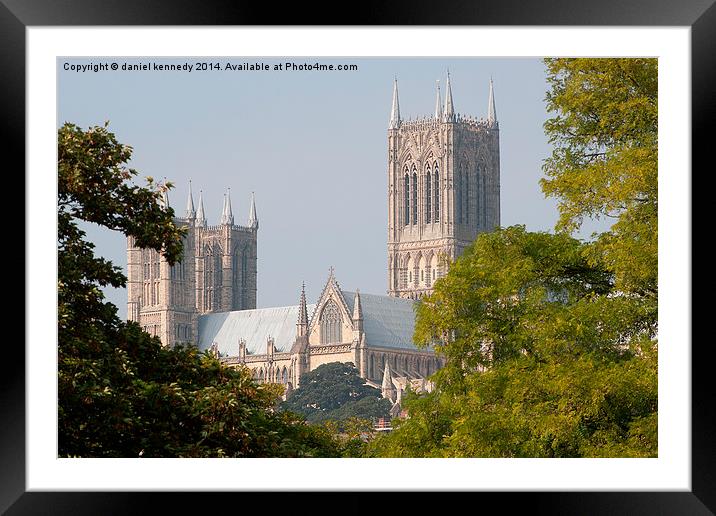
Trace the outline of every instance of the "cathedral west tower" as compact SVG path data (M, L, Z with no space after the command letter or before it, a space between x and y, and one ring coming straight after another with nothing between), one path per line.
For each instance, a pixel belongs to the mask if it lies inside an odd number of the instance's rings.
M133 237L128 237L128 319L139 323L143 330L159 338L164 345L198 342L198 316L208 313L255 309L257 300L257 235L259 225L254 196L251 196L248 223L244 225L235 224L229 192L224 197L219 225L209 225L205 213L202 193L196 211L190 186L185 215L174 219L174 223L186 229L182 259L172 267L158 251L136 247ZM162 203L166 208L170 205L165 191Z
M492 230L500 224L500 185L499 130L496 114L492 81L490 81L487 118L476 118L455 113L450 78L448 72L444 103L437 85L435 113L431 116L407 121L401 119L397 82L394 82L392 106L388 130L388 292L391 296L418 299L431 292L434 281L445 274L448 267L476 237L478 233Z

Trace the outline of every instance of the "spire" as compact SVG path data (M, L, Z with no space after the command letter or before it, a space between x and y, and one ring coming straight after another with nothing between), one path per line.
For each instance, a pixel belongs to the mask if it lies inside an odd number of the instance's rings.
M497 122L495 104L494 98L493 83L492 78L490 78L489 94L488 105L488 114L487 118L490 123L494 124Z
M220 225L233 225L233 217L231 209L230 199L229 195L225 192L222 210L222 214L220 220ZM230 195L230 188L229 193Z
M259 225L256 209L255 202L255 196L253 191L251 197L249 220L249 227L258 229Z
M393 96L392 103L391 115L389 125L389 129L396 129L400 126L401 122L398 95L397 76L394 80Z
M363 314L361 301L360 294L358 289L356 289L354 300L353 312L352 316L354 333L354 340L358 346L360 344L362 339L364 339L364 335Z
M167 190L165 189L162 194L162 204L164 207L165 208L169 208L169 203Z
M308 320L306 300L305 293L305 284L306 283L302 284L302 288L299 307L299 312L297 326L297 335L298 337L307 335L308 331Z
M446 93L445 104L443 116L445 121L455 121L455 115L453 105L453 101L451 88L450 75L449 71L447 72Z
M193 200L192 190L191 185L191 180L189 180L189 192L188 196L187 203L185 218L191 220L195 219L196 215Z
M361 303L360 294L358 289L356 289L354 300L353 321L363 321L363 315Z
M162 191L161 202L162 206L166 209L169 208L168 193L167 183L167 179L168 178L164 177L164 182L162 185Z
M440 120L440 119L442 115L442 101L441 97L439 81L436 81L436 95L435 116L436 120Z
M224 193L223 200L222 209L220 218L219 223L223 225L224 223L225 225L226 215L226 193Z
M234 219L231 206L230 192L230 188L228 188L227 195L226 200L227 198L226 217L226 224L232 226L233 226L234 222Z
M196 212L195 226L199 227L199 226L203 227L207 226L203 201L203 193L200 189L199 206L197 213Z
M396 397L396 391L395 387L393 383L392 376L388 360L386 361L385 366L383 379L381 388L383 397L390 400L392 402L394 402Z

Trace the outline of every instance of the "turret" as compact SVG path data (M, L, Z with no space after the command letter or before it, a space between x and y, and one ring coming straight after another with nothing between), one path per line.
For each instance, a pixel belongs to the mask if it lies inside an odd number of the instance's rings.
M168 192L167 183L167 179L165 176L164 181L164 182L162 186L162 191L160 204L167 210L170 206L169 207Z
M450 75L448 70L447 74L446 89L446 94L445 105L444 109L443 116L444 121L449 122L455 122L455 115L451 88Z
M255 196L253 191L251 197L249 218L248 222L249 226L253 229L258 229L259 225L256 208L255 201Z
M204 205L203 200L203 193L200 189L199 205L198 212L197 210L195 221L195 227L207 227L207 221L205 215Z
M188 194L186 210L185 214L185 218L190 221L194 221L196 217L196 212L194 207L192 191L191 184L191 179L189 182L189 194Z
M297 330L296 337L305 337L308 333L308 320L306 300L305 293L305 284L302 284L302 289L300 299L298 320L297 323Z
M383 379L381 388L383 397L390 400L391 402L395 402L397 395L396 389L393 383L392 376L389 363L386 359Z
M220 222L221 225L227 225L232 226L234 223L233 215L231 207L230 193L230 189L228 189L228 193L224 195L224 200Z
M239 341L239 358L241 363L245 363L246 357L246 344L245 340L241 339Z
M363 331L363 315L361 303L360 294L357 288L354 299L354 305L352 318L354 327L354 333L356 340L360 340L360 336Z
M492 78L490 78L489 94L488 105L488 113L487 118L488 122L492 125L497 125L497 121L496 114L495 104Z
M442 114L442 101L441 97L439 81L436 81L436 96L435 113L434 115L436 120L441 120Z
M275 350L275 346L273 337L269 336L267 339L267 358L269 362L273 361L274 352Z
M398 129L401 123L400 111L399 104L398 95L397 78L395 78L394 83L392 105L391 114L389 124L389 129Z

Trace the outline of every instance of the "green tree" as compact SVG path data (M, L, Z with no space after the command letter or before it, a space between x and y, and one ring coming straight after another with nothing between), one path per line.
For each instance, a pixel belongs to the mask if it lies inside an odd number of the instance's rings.
M308 425L296 415L274 411L281 394L276 386L256 386L245 369L232 370L193 347L162 348L160 341L142 331L136 323L123 323L117 316L117 308L103 300L102 286L124 287L126 280L120 268L94 255L93 247L77 224L81 220L117 230L136 239L137 246L159 250L172 264L181 258L183 231L173 223L173 211L159 203L162 191L172 185L156 185L150 178L146 189L128 183L137 172L125 166L131 155L131 148L118 142L107 126L84 129L66 123L58 132L58 390L59 456L106 457L336 456L339 452L335 439L326 430Z
M546 97L548 109L555 115L545 123L546 134L555 147L551 157L545 161L544 170L546 177L541 182L545 194L559 198L560 215L557 230L577 230L585 218L606 217L615 221L610 230L597 236L596 245L591 248L592 260L603 260L614 273L616 286L619 290L643 297L653 298L656 306L657 283L658 199L658 84L657 59L628 59L546 59L547 79L551 88Z
M342 422L351 418L368 419L387 417L391 406L390 401L383 398L380 390L365 384L365 380L359 376L358 371L352 363L335 362L321 365L312 371L302 374L299 387L288 395L286 401L281 405L282 409L292 411L304 416L308 422L315 423L331 420L339 422L338 429L343 430Z
M555 114L544 126L555 149L545 164L544 192L559 198L560 216L556 234L530 233L518 226L480 235L435 286L434 293L418 305L415 341L432 344L447 357L447 366L434 374L435 390L428 395L407 397L404 404L411 415L391 433L370 443L368 453L374 456L605 457L657 456L657 318L656 59L547 59L548 107ZM615 220L609 231L596 235L586 244L568 236L590 217L610 217Z

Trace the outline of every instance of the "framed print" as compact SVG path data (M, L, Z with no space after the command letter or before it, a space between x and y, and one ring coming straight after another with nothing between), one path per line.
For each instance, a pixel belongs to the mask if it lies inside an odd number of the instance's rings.
M714 510L713 386L707 383L705 347L691 341L691 169L705 155L705 125L713 116L715 7L692 2L679 7L663 2L619 2L559 10L551 4L518 9L509 3L478 8L466 3L451 4L437 13L427 5L382 5L356 13L351 27L330 19L321 25L294 7L268 14L260 8L217 3L214 9L157 2L150 5L97 6L79 2L61 9L49 2L4 1L0 9L6 80L3 108L8 146L26 170L26 349L8 346L3 408L1 507L10 514L39 513L54 505L89 514L132 505L138 495L113 491L435 491L464 491L502 499L516 492L538 512L708 513ZM173 183L161 202L192 219L187 231L194 248L189 272L156 260L156 282L149 281L155 263L133 239L108 244L108 258L119 265L126 256L129 287L115 294L120 316L165 342L185 338L226 363L247 364L255 381L283 385L286 393L298 388L299 375L349 354L367 385L382 391L400 416L402 394L420 388L432 392L427 377L442 367L435 355L402 345L403 318L446 274L439 256L456 259L475 236L465 229L525 225L532 231L552 231L558 217L556 206L542 222L521 200L539 198L542 173L525 156L549 157L552 143L544 136L544 57L643 58L658 61L658 285L658 412L658 449L643 459L619 450L596 458L548 459L525 453L517 459L489 459L467 452L460 458L298 458L182 459L75 453L57 440L57 278L54 266L56 186L54 176L58 128L67 120L85 128L108 121L120 141L135 148L132 165L161 184ZM198 313L156 308L164 296L198 309ZM461 157L440 162L439 151L451 145Z

